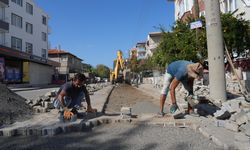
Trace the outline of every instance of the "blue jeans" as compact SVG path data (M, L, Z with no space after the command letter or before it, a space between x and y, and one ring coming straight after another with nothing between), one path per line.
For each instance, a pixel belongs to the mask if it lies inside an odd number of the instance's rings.
M85 94L82 92L80 92L78 96L74 99L73 99L70 97L66 96L63 98L65 106L68 108L73 108L75 106L79 106L82 104L80 103L84 101ZM59 109L63 107L60 100L57 98L55 100L54 98L53 104L55 108Z

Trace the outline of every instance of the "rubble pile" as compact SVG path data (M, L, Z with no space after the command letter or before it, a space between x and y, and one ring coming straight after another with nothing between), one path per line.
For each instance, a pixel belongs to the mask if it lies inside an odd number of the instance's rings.
M17 121L22 121L31 118L32 114L32 109L28 104L27 106L26 101L27 100L18 95L13 92L6 87L6 85L2 84L0 84L0 124L0 128L2 125L6 125L11 124Z
M216 126L219 127L223 127L229 130L236 132L240 132L247 137L249 141L247 142L250 142L250 103L248 103L243 100L237 99L233 99L235 100L229 100L223 103L221 109L216 111L214 114L214 118L216 118L215 123Z

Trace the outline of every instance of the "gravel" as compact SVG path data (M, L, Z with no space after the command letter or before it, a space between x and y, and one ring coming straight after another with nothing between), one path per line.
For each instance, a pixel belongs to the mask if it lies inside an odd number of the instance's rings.
M6 87L6 85L2 84L0 84L0 123L0 127L3 125L8 125L13 123L16 121L22 121L28 119L32 116L32 109L27 103L26 105L25 99L18 95L13 92Z

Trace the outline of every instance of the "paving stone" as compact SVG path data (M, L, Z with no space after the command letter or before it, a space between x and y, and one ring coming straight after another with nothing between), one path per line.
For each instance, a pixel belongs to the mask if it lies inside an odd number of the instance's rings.
M16 136L17 134L17 129L4 129L2 130L3 136L11 137L12 136Z
M225 120L215 120L215 126L218 127L224 127L225 125Z
M42 132L45 133L47 134L45 135L53 136L59 134L63 132L63 129L60 127L56 126L54 127L49 127L44 130L47 130Z
M228 111L231 113L238 112L240 112L240 101L234 100L229 100L231 101L227 101L222 104L222 108L223 107Z
M247 123L248 122L248 118L247 113L246 113L243 111L242 111L236 115L236 122L239 126L240 125L244 123Z
M250 138L250 129L248 129L244 131L245 135L249 136Z
M250 138L243 133L235 133L234 137L236 142L237 141L244 143L249 143L250 142Z
M61 127L63 131L63 132L67 133L70 132L74 132L81 131L82 127L83 126L79 123L72 123L70 124L69 124L62 126Z
M250 150L250 143L244 143L237 141L235 141L234 144L236 149L243 150Z
M238 124L234 122L226 120L225 123L224 127L229 130L231 130L237 132L238 132L239 128Z
M218 119L222 120L229 119L231 117L231 113L224 109L222 110L217 111L214 113L214 117L216 117Z
M45 101L44 104L44 108L47 109L54 109L53 103L51 102L49 102Z
M243 132L244 132L248 129L250 129L250 122L245 123L247 124L242 124L239 128L240 131Z
M234 146L234 133L236 132L231 131L221 127L216 127L211 123L204 122L203 124L202 122L201 128L199 130L205 137L209 137L208 138L213 140L216 144L222 148L228 149L232 149Z
M122 107L121 110L121 115L131 115L131 112L132 108L130 107Z

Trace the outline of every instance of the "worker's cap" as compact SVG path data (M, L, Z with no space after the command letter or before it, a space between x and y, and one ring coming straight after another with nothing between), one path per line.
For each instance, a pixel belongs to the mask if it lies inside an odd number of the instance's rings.
M193 64L189 64L187 65L187 69L188 77L190 77L195 79L199 79L202 78L203 74L203 67L201 63L191 63Z

